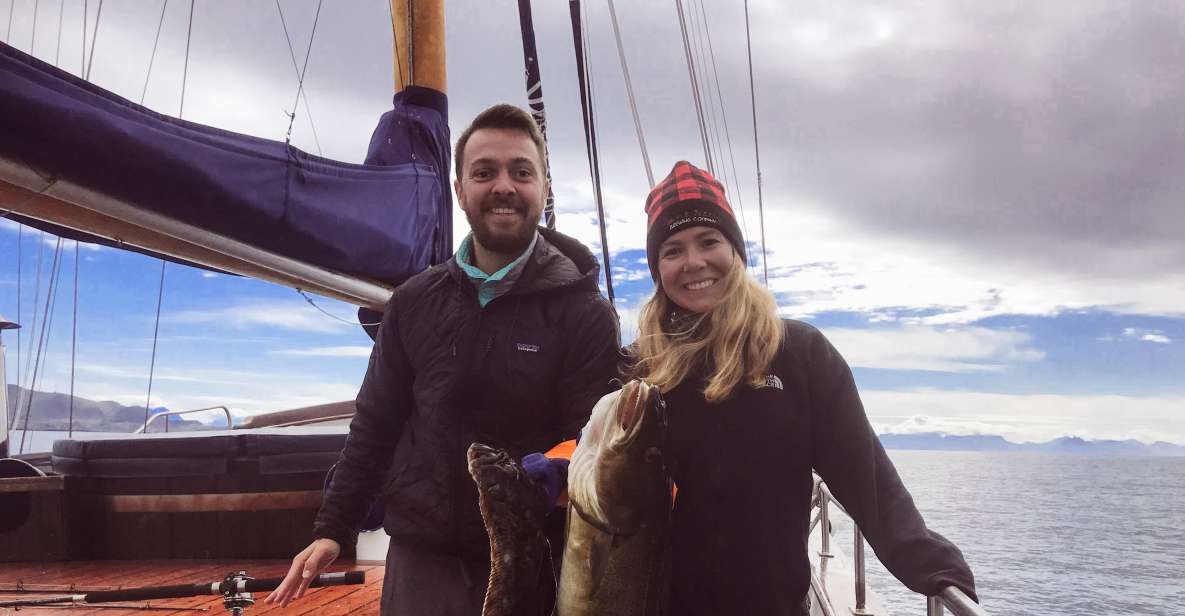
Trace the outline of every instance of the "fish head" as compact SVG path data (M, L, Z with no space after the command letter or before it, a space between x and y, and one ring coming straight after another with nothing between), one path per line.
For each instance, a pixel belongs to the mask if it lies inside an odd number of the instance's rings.
M612 410L606 428L606 441L597 460L596 474L597 478L596 495L605 523L614 528L627 530L636 527L660 513L663 507L669 508L670 496L662 449L664 443L667 423L664 402L658 388L642 381L636 380L625 384Z

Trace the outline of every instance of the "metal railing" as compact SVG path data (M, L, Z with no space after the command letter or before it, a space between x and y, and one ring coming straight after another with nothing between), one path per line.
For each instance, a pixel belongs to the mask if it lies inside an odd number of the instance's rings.
M208 407L198 409L175 411L165 411L154 414L145 422L145 424L133 432L133 434L140 434L144 433L149 425L158 418L173 415L180 415L220 409L224 412L227 420L227 430L232 429L233 420L229 411L226 406L220 405L216 406ZM168 422L166 419L164 432L168 432Z
M952 616L987 616L987 612L964 592L956 587L947 585L938 596L927 597L927 616L945 616L945 609L949 609ZM850 514L836 501L825 484L816 477L815 501L814 506L818 507L819 513L811 524L812 531L816 524L821 524L819 556L825 558L833 556L830 549L830 508L832 504L845 515L851 518ZM867 609L867 587L864 557L864 539L861 531L853 518L853 562L855 585L854 591L856 604L850 612L857 616L870 616L874 614ZM831 612L825 608L824 613Z

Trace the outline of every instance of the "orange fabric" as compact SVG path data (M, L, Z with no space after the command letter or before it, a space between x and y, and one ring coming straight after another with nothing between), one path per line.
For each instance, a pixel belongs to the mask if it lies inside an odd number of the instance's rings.
M570 460L576 446L576 440L569 440L560 443L544 454L547 458L557 458Z

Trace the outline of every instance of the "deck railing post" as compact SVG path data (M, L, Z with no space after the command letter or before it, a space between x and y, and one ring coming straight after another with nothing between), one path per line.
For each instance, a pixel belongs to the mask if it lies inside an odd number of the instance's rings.
M830 551L830 532L831 528L829 518L829 492L820 485L818 491L818 497L820 510L821 542L821 550L818 555L822 558L830 558L834 556Z
M935 596L927 597L927 616L944 616L944 611L943 604L940 598Z
M858 526L853 525L854 545L853 552L855 587L855 595L856 603L855 607L852 611L854 615L868 616L873 614L866 609L866 581L864 551L864 543L861 531Z

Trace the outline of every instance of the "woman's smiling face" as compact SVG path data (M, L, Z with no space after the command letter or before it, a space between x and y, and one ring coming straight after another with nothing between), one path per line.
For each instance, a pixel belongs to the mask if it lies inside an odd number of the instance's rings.
M660 245L658 259L659 276L663 290L672 301L684 309L698 313L704 313L719 305L724 299L724 279L735 264L734 249L722 233L713 227L698 226L685 229L673 234Z

